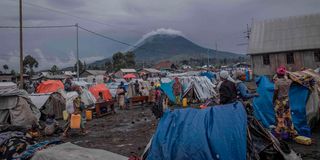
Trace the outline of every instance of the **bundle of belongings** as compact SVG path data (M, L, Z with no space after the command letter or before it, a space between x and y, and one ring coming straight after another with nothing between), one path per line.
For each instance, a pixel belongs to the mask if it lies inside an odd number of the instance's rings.
M58 144L62 143L61 142L60 140L48 140L41 142L36 142L29 133L31 132L25 128L20 126L6 125L0 125L0 159L9 160L13 159L20 160L29 159L38 151L49 147Z
M156 131L146 148L141 158L150 160L157 159L177 160L192 159L202 160L213 159L217 160L246 159L269 159L275 158L281 160L296 160L301 159L288 146L274 138L271 133L263 128L257 120L251 115L247 116L246 110L241 102L237 102L229 104L209 107L205 109L195 109L191 108L185 109L177 109L173 111L167 110L164 114L159 123Z

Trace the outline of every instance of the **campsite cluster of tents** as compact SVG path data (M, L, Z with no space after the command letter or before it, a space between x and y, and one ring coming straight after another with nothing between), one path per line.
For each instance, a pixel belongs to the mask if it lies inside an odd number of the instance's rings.
M274 85L266 76L256 78L257 90L260 96L252 100L253 113L247 111L241 102L220 106L214 106L203 109L187 108L189 109L166 110L159 122L156 132L146 148L143 158L148 159L257 159L274 156L280 159L300 159L292 150L285 150L281 141L277 140L270 132L269 127L275 124L275 115L272 100ZM7 124L6 127L0 126L0 146L8 148L11 138L18 138L27 144L19 156L33 157L34 159L53 158L57 155L63 156L62 150L71 150L79 157L84 152L100 158L105 155L117 157L122 160L126 158L99 150L90 150L70 144L59 145L60 141L25 142L27 138L25 130L21 129L21 126L29 128L43 120L50 114L54 114L56 119L62 119L63 111L73 107L73 100L79 96L87 107L94 107L100 92L103 94L103 99L107 101L114 100L116 96L116 91L121 82L123 82L127 92L125 97L129 99L136 96L134 83L138 81L140 89L151 89L151 82L155 83L163 92L172 104L176 104L173 89L174 78L178 77L183 90L180 98L187 98L189 102L201 104L207 100L218 98L216 87L219 77L210 73L194 73L190 74L178 74L160 78L151 78L147 80L133 79L127 82L123 79L117 79L110 83L89 83L85 81L72 81L71 91L66 92L64 83L58 80L50 80L42 82L37 88L36 93L29 94L25 91L18 89L15 83L0 83L0 124ZM311 137L311 129L319 122L319 107L320 75L311 70L306 70L298 72L288 72L288 76L295 82L291 87L289 96L293 122L295 127L299 134L307 137ZM37 153L36 149L49 147L49 146L57 146L54 148Z

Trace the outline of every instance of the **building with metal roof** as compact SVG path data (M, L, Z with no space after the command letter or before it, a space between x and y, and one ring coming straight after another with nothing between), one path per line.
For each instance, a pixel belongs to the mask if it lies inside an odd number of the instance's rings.
M270 75L274 74L277 67L283 65L292 71L297 71L304 67L311 68L317 68L320 64L320 14L297 16L254 22L251 31L248 49L248 53L250 56L253 69L255 74L260 75Z

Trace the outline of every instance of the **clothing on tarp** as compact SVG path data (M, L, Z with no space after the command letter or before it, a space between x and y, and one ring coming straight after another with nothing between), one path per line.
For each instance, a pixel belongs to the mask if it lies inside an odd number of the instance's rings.
M243 105L239 102L225 105L210 107L201 110L189 108L187 109L179 109L172 111L167 110L164 114L159 123L156 132L153 137L150 149L147 156L147 160L156 160L160 159L173 160L195 159L200 160L214 159L229 160L242 160L246 159L247 116Z
M262 76L256 79L257 86L258 84L257 92L260 96L253 99L254 114L259 121L261 121L265 128L269 128L270 125L275 125L275 117L274 106L272 102L274 91L274 85L266 76ZM289 100L291 111L292 120L295 128L299 134L304 135L310 135L310 128L307 123L306 112L306 105L308 98L309 94L309 90L305 87L300 85L294 84L290 86L289 95Z

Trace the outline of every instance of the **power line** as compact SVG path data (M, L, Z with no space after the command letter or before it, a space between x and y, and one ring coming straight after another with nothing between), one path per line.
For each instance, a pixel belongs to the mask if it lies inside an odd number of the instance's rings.
M98 24L107 26L112 27L120 27L118 26L112 25L107 23L101 22L96 20L83 17L82 17L75 15L69 13L64 11L54 9L46 7L32 3L24 1L22 2L25 4L31 6L40 8L53 12L61 14L75 18L87 21L93 22ZM142 32L130 29L132 31L137 33L142 34Z
M55 25L51 26L24 26L21 28L66 28L75 27L75 25ZM8 29L6 28L11 29L17 29L21 27L17 26L0 26L0 29Z
M113 38L102 34L89 30L80 26L78 26L79 28L83 30L93 34L107 39L121 44L133 47L135 46L128 43L124 42Z

